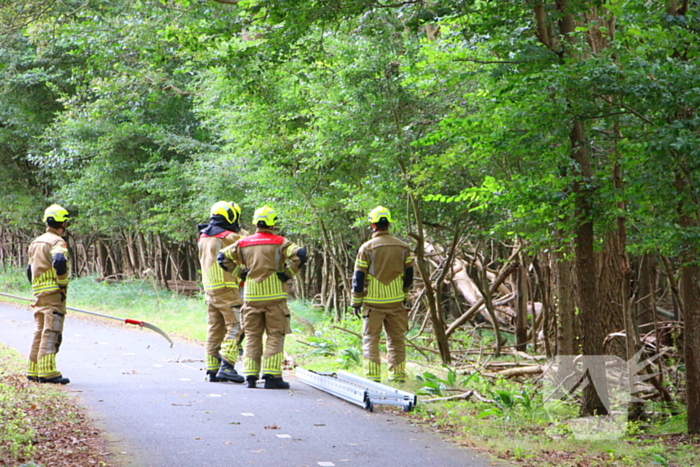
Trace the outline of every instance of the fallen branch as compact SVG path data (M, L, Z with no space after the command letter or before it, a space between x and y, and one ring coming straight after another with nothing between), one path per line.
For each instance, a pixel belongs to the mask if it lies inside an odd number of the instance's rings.
M439 354L440 353L436 350L425 347L422 347L415 344L407 338L405 338L406 344L418 351L422 355L427 358L426 352L431 352L435 354ZM362 335L356 332L334 325L333 324L332 328L340 330L353 335L361 339L362 339ZM385 341L381 340L380 344Z
M437 398L430 399L420 400L421 403L435 402L439 401L462 400L468 400L473 397L481 402L490 403L495 403L495 401L490 399L485 398L473 390L471 390L462 394Z
M358 333L341 327L334 325L333 324L332 328L340 330L353 335L361 339L362 339L362 335Z
M470 319L484 304L484 300L483 297L472 305L471 308L464 313L449 325L449 326L445 332L447 338L449 338L453 332ZM490 293L494 293L498 288L507 278L518 265L518 262L511 262L502 268L497 277L489 288Z
M497 376L508 377L521 376L526 375L539 374L543 373L543 369L541 365L532 365L528 366L508 369L497 372Z

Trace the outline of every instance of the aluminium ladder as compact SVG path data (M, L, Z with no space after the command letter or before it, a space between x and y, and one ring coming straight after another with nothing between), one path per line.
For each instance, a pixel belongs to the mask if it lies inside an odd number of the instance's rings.
M405 412L411 411L417 405L417 396L413 394L340 370L332 372L317 372L297 367L295 374L298 379L308 385L328 393L364 408L372 413L375 404L393 405L402 407Z

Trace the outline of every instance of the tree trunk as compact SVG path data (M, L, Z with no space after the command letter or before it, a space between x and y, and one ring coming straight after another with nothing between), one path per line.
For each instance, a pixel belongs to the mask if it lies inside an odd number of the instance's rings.
M689 243L686 247L681 268L680 288L681 308L684 326L684 357L686 372L686 384L685 388L687 411L688 435L700 435L700 272L698 251L693 244ZM700 223L697 218L697 214L693 205L686 201L679 201L679 225L686 231L697 228ZM689 188L683 173L677 171L675 185L679 195L686 194Z
M594 228L591 201L590 179L592 175L588 151L586 145L584 127L582 122L575 119L572 123L571 139L572 159L576 162L578 169L577 178L573 184L573 191L575 198L575 215L578 220L574 233L574 245L575 257L574 264L577 301L581 326L582 349L584 355L601 355L604 341L606 335L605 320L599 303L594 251ZM597 394L593 384L589 384L584 390L581 410L583 416L598 414L608 414L601 400L607 398L607 394ZM604 369L593 365L590 370L592 380L605 381Z
M421 212L417 201L413 196L409 195L415 218L417 232L415 235L417 242L415 251L416 255L415 265L424 284L425 295L428 306L428 310L434 334L436 338L441 358L443 364L451 364L451 358L448 339L445 330L445 323L440 311L436 306L436 295L430 279L430 274L427 261L425 258L425 232L422 220Z
M516 350L521 351L526 351L527 347L527 317L528 311L527 307L528 301L528 283L527 270L526 266L522 265L513 273L516 277L516 319L515 326ZM533 337L535 334L535 329L533 329ZM534 326L534 318L533 320L533 328Z
M700 269L697 264L697 252L693 249L686 254L686 260L681 269L681 294L683 303L684 339L684 353L686 372L686 385L685 389L687 409L688 435L700 435L700 290L699 286L700 276Z
M654 322L654 317L655 311L653 304L655 301L655 271L653 263L653 256L649 254L643 254L639 260L637 271L637 284L638 284L636 296L638 297L636 301L633 305L634 315L634 319L636 326L640 326Z
M581 351L580 345L578 319L575 308L573 277L572 272L573 267L570 260L560 251L556 251L553 257L554 261L553 267L555 272L556 290L556 306L558 319L557 336L557 348L554 353L557 355L578 355Z
M543 341L547 358L551 358L556 353L556 344L553 345L553 336L556 336L556 322L554 318L555 314L552 308L552 269L546 261L543 268L539 259L536 255L532 263L536 274L537 282L537 288L540 292L541 296L542 310L542 319ZM545 259L550 256L547 252Z

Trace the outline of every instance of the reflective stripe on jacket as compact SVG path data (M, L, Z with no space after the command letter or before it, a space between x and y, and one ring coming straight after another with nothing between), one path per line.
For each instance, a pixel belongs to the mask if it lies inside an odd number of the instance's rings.
M258 228L255 234L250 236L223 250L224 260L224 265L230 270L237 266L248 270L247 274L244 301L249 302L261 302L285 300L287 295L279 275L284 275L291 280L299 270L300 258L296 255L300 247L284 237L276 235L269 229Z
M205 292L209 292L228 288L239 289L239 280L231 273L220 268L217 262L217 256L222 249L233 244L248 234L245 230L241 230L237 233L230 231L225 231L212 237L201 232L198 238L198 243L199 257L202 274L202 282Z
M67 260L68 256L67 244L55 228L47 228L46 232L34 240L29 247L29 262L31 270L32 284L31 283L32 291L35 296L40 296L58 292L58 291L67 287L69 280L69 275L67 270L65 274L57 275L53 265L55 258L61 257Z
M404 301L410 289L412 276L412 259L409 246L404 242L385 231L376 231L371 238L361 246L356 259L353 283L353 306L364 304L374 306L378 308L387 308Z

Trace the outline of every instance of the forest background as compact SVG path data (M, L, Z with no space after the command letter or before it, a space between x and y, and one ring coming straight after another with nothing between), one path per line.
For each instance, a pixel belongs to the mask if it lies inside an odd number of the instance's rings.
M485 329L492 333L494 356L513 349L544 355L617 355L626 360L665 351L645 399L672 404L687 413L688 433L700 434L700 230L699 1L461 0L409 1L331 0L182 0L176 1L36 0L0 3L0 157L3 169L0 260L5 267L24 267L28 243L42 229L40 216L47 205L58 201L73 214L69 240L72 274L113 280L150 277L173 289L199 281L195 224L207 221L209 205L221 198L238 202L248 223L255 208L266 203L278 209L282 231L313 253L293 290L340 320L347 311L355 251L369 235L365 214L379 203L393 210L395 233L409 240L416 257L417 283L410 303L412 321L420 323L421 347L449 365L465 357L461 331ZM581 414L605 414L604 404L590 387L581 396Z

